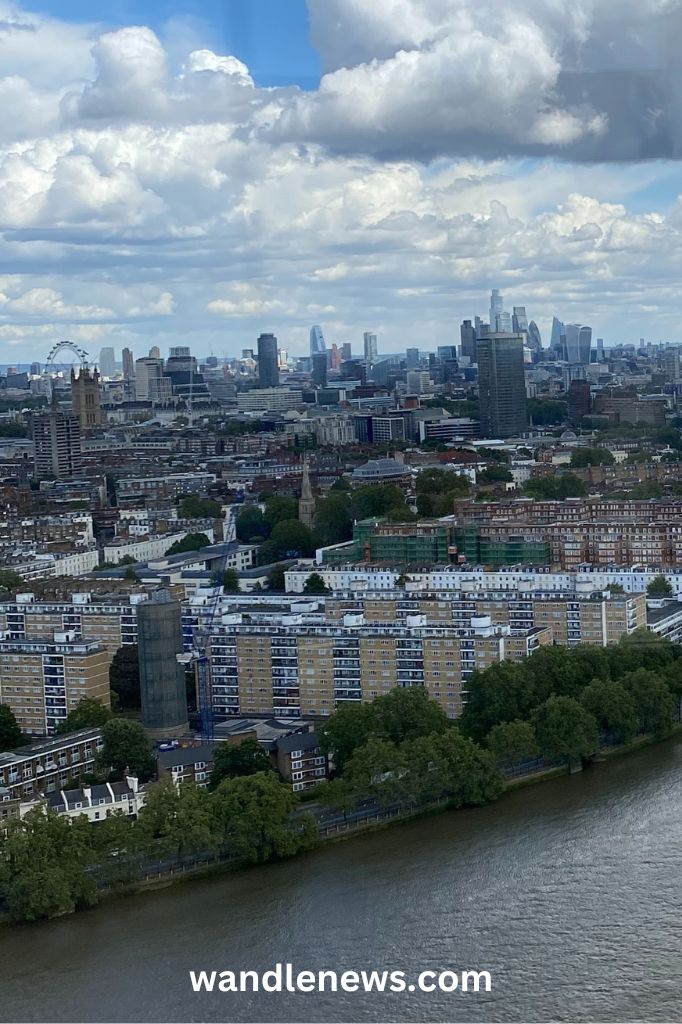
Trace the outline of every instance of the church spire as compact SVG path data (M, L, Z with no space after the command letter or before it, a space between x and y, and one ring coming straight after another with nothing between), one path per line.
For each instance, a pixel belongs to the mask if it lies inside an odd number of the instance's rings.
M309 465L306 457L303 463L301 494L298 505L298 518L304 525L311 529L313 529L315 513L315 501L312 490L309 473Z

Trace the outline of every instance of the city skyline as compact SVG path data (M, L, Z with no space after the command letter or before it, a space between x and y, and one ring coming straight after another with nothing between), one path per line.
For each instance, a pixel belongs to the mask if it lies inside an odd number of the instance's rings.
M486 4L439 5L381 0L372 19L350 0L287 3L286 19L271 0L235 5L132 2L106 22L90 23L84 3L46 0L39 13L16 7L0 34L7 118L0 122L0 204L5 232L0 287L0 362L37 360L60 338L70 337L93 353L106 346L145 354L152 345L189 344L194 351L233 356L262 330L273 330L293 355L307 354L311 323L321 322L331 342L359 338L369 323L390 349L428 348L430 338L456 342L460 321L481 309L480 298L495 287L527 308L546 338L555 314L567 322L591 324L608 345L646 340L680 342L678 311L669 300L682 258L682 224L674 158L679 151L671 90L673 60L664 40L675 38L682 12L679 4L627 4L616 19L605 1L566 14L539 0L486 17ZM376 97L367 112L348 98L362 89ZM444 107L430 100L447 91L462 102ZM618 101L617 81L629 83L627 110ZM490 66L467 83L464 66ZM485 136L470 115L474 108L484 112ZM382 119L381 149L371 123ZM403 67L405 52L413 53L414 68Z

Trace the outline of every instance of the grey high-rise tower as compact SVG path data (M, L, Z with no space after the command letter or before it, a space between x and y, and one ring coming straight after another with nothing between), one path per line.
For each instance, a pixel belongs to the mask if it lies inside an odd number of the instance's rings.
M143 724L153 737L159 739L178 737L188 730L187 702L185 683L185 669L177 660L177 655L183 653L183 641L180 603L171 599L170 593L165 589L152 593L150 600L137 604L138 656Z
M319 325L314 325L310 331L310 356L326 352L326 345L322 329Z
M276 336L270 333L260 334L257 341L258 355L258 369L259 387L264 388L278 387L279 383L278 352L278 345Z
M491 333L477 341L477 359L479 374L479 397L481 432L484 437L506 437L522 434L527 428L527 408L524 369L523 334Z
M460 338L461 342L460 349L461 356L468 358L474 363L476 360L476 329L470 320L464 320L460 328Z
M377 361L378 355L378 343L376 334L369 332L365 332L363 336L364 346L364 357L367 364L371 366Z

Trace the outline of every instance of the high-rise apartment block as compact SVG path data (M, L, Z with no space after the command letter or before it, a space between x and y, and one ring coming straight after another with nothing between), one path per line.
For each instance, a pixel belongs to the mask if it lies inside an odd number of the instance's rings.
M42 479L53 477L58 479L71 477L79 473L81 468L81 430L79 418L76 414L58 410L55 401L48 412L31 415L31 429L34 452L35 478Z
M99 365L99 371L102 377L112 378L116 374L115 354L114 347L104 347L100 350Z
M378 355L378 342L376 334L369 332L365 332L363 336L364 352L364 358L366 363L371 366L377 361Z
M523 335L492 332L477 340L477 360L479 371L479 396L481 431L483 437L506 437L523 434L527 428L527 407L524 368Z

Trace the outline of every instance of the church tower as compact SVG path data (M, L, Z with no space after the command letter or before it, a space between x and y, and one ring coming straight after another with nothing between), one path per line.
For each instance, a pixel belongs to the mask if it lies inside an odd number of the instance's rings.
M298 505L298 517L301 522L310 529L314 527L315 507L315 500L313 496L310 480L308 460L304 459L301 490L301 494Z
M71 401L73 413L78 417L81 430L86 431L98 426L105 422L101 407L99 374L96 368L91 371L87 367L82 367L77 375L72 367L71 372Z

